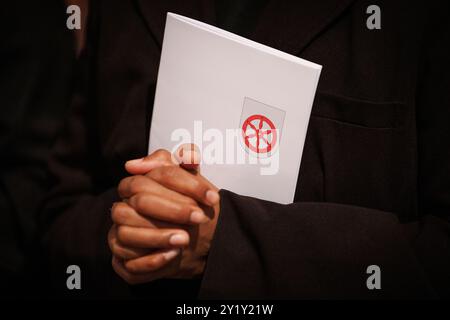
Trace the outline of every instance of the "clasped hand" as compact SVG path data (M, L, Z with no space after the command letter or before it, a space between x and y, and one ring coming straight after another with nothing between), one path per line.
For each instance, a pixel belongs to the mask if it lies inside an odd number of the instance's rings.
M173 156L167 150L159 150L144 158L128 161L125 166L130 175L119 182L118 191L121 201L114 204L111 211L113 223L108 235L108 243L113 255L112 265L117 274L130 284L144 283L163 278L191 278L201 275L205 269L206 260L214 233L220 209L218 189L198 172L199 154L194 145L183 145Z

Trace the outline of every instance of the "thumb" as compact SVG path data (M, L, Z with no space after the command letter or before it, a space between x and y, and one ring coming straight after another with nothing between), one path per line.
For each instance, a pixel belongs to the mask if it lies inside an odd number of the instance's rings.
M187 144L184 144L180 146L174 154L175 159L180 165L182 167L187 170L191 171L198 172L201 160L201 154L200 150L197 145L191 143Z
M125 163L125 168L127 172L133 175L141 175L146 174L153 169L163 166L176 165L172 160L170 152L166 150L160 149L145 157L136 159L130 160Z

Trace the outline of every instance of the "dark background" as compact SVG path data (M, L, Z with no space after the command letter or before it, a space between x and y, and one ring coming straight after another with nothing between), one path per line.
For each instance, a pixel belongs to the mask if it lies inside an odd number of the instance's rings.
M0 295L9 296L45 296L45 273L42 265L37 214L41 202L47 191L51 186L47 173L47 162L50 150L58 133L63 125L77 71L76 58L81 52L84 40L84 29L71 31L66 27L66 4L62 1L7 1L1 4L0 15L0 28L1 32L0 53L0 103L1 107L0 130L1 169L0 174L0 218L2 229L0 233ZM82 22L86 21L87 1L68 1L67 4L75 3L81 6L83 15Z

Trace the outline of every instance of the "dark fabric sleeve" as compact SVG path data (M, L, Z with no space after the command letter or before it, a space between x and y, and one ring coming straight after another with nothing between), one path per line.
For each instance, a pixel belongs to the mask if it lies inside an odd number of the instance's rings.
M424 37L417 101L419 216L418 220L405 224L399 222L394 214L355 206L326 203L295 203L291 205L281 205L241 196L221 190L221 214L207 264L200 293L200 298L365 298L450 297L450 89L450 71L448 59L448 22L444 16L447 11L433 8L435 14ZM381 290L368 290L366 286L366 267L373 264L381 268Z
M282 205L237 195L228 191L221 190L221 214L203 280L200 297L205 298L374 298L434 297L436 293L416 256L413 243L408 242L408 235L418 230L418 226L409 226L413 230L406 230L393 214L359 207L326 203L295 203L291 205ZM427 217L430 221L420 228L426 241L437 241L442 250L439 260L442 264L441 271L446 273L444 263L449 261L448 238L441 232L437 234L427 228L439 228L448 232L450 224L437 218ZM381 282L382 290L368 290L366 284L367 277L366 270L369 265L378 265L381 269ZM445 282L449 285L449 280L441 279L441 284L445 289Z

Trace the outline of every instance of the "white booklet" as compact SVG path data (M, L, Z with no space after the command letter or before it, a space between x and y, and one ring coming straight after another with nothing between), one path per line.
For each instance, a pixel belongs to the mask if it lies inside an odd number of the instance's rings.
M201 173L219 188L226 189L239 194L285 204L293 202L309 118L321 70L321 66L195 20L168 12L166 23L150 132L149 153L161 148L174 152L183 143L194 143L199 147L202 156Z

